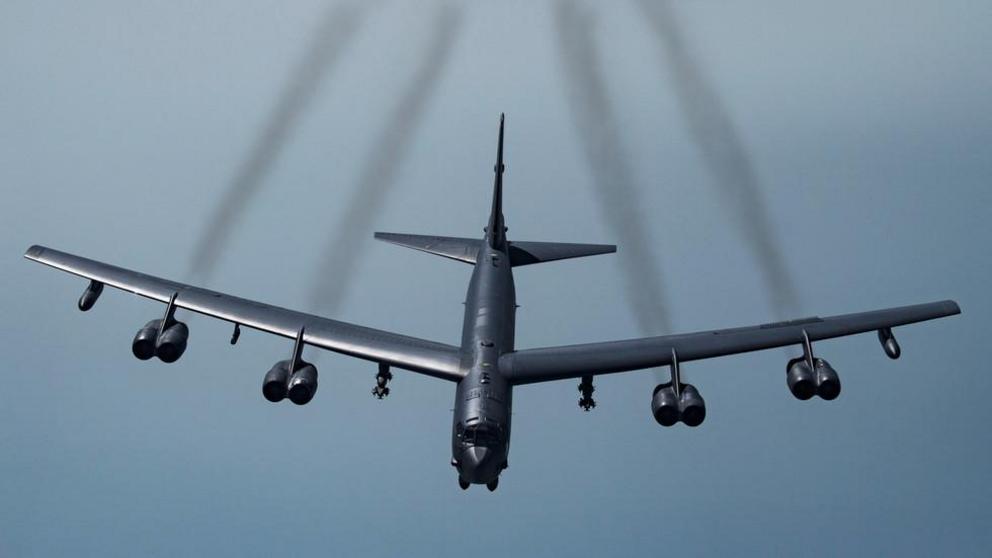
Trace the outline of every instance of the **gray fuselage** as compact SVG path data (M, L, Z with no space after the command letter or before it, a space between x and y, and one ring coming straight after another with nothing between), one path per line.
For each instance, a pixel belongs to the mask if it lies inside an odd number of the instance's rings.
M509 447L512 398L512 387L499 372L498 361L500 355L513 350L516 306L514 282L504 239L492 243L487 240L481 246L467 292L461 345L462 351L462 365L468 374L458 383L454 408L452 439L452 461L462 479L470 483L485 484L495 480L506 466Z

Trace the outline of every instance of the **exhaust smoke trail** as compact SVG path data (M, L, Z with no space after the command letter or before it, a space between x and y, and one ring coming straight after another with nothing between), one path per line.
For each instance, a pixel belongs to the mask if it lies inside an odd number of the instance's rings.
M593 178L595 192L606 222L616 236L623 252L620 258L625 284L625 296L643 335L658 335L671 332L671 321L665 303L660 265L648 240L651 236L642 221L639 191L633 182L627 158L622 149L618 124L610 106L600 60L595 49L592 18L583 8L568 0L559 0L555 7L556 30L564 75L567 84L571 109Z
M439 6L435 17L429 45L409 85L387 119L364 164L353 196L341 221L337 224L319 266L311 292L311 310L330 315L336 312L354 277L354 270L362 253L361 249L371 238L371 224L380 208L411 144L415 132L436 89L443 71L450 57L460 24L462 11L457 3L445 3Z
M350 3L336 3L328 7L319 22L302 58L292 71L277 101L245 159L238 166L235 174L224 192L194 250L189 273L206 280L213 272L223 248L229 240L237 221L246 210L251 199L257 194L303 114L314 98L322 82L338 61L344 49L354 36L367 8Z
M765 279L770 288L772 306L779 319L794 317L798 310L797 289L787 269L779 247L776 242L755 169L742 140L727 110L715 89L702 74L699 64L690 53L674 12L668 0L638 0L650 27L663 46L663 51L672 75L677 98L685 118L689 133L718 189L724 204L743 231L746 241L759 259Z

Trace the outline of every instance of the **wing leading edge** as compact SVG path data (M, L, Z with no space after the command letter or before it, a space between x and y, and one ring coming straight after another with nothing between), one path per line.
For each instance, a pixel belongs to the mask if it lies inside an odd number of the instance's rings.
M946 300L937 302L822 318L818 317L747 327L599 343L522 350L501 355L499 368L513 384L525 384L612 373L670 365L675 353L680 362L717 357L778 347L803 344L805 333L810 342L867 332L960 314L960 309L955 301Z
M459 349L453 346L360 326L265 304L156 277L37 245L29 248L25 254L25 258L110 286L167 304L176 294L174 306L294 340L304 328L303 343L347 355L457 382L465 375L461 369Z

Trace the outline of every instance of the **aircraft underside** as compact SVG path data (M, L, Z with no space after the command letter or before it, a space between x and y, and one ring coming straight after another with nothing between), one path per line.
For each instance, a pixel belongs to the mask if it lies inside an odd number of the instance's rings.
M706 417L706 405L697 387L681 382L681 366L687 362L779 347L800 347L803 355L786 363L785 383L795 398L834 400L841 392L840 376L826 360L814 353L813 342L874 331L887 357L897 359L902 354L892 328L961 313L957 304L951 300L824 317L815 317L753 326L623 340L526 349L515 348L516 300L512 268L538 263L615 252L616 246L507 240L502 210L503 120L501 116L491 213L482 239L386 233L376 233L377 238L474 266L466 297L461 343L457 346L366 327L249 300L153 276L37 245L29 247L24 257L89 280L77 306L82 312L91 310L107 285L165 304L164 313L141 326L133 340L132 353L141 360L179 361L187 347L190 328L175 316L180 309L227 321L234 327L230 343L237 344L243 326L293 341L289 358L277 361L263 377L262 395L274 404L288 399L299 406L311 403L318 388L318 370L302 356L307 345L372 362L378 366L372 395L380 399L389 395L392 367L455 383L456 394L452 428L452 462L461 488L481 483L494 491L507 464L513 388L529 384L570 379L579 380L579 405L585 412L595 407L593 380L595 376L668 366L672 378L654 389L650 399L652 415L659 424L668 428L680 422L692 428L701 425Z

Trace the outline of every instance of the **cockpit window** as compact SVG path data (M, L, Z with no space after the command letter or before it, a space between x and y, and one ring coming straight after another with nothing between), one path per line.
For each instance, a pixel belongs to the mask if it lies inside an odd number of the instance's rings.
M498 427L489 424L469 425L464 431L461 436L462 443L467 445L490 446L494 446L500 444L500 437Z

